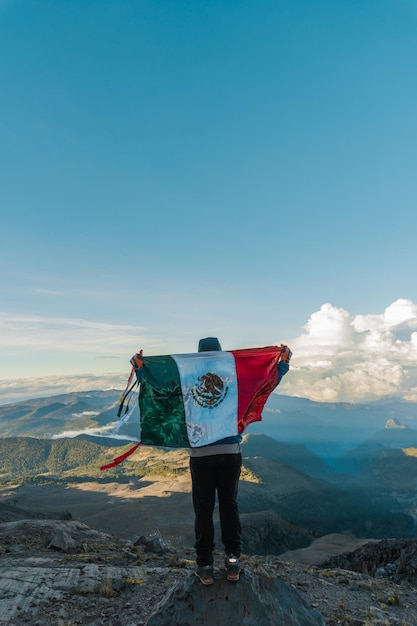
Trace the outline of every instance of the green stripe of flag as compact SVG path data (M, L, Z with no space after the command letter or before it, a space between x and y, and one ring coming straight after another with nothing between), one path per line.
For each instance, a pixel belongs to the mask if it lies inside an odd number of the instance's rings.
M173 358L169 355L152 357L144 359L144 368L139 401L141 420L141 439L143 444L177 448L190 446L186 426L184 405L178 368Z

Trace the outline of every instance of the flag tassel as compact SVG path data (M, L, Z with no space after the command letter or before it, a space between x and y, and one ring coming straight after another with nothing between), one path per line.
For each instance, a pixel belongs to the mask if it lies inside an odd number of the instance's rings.
M127 458L136 451L137 448L141 445L143 445L141 441L136 444L130 449L122 455L119 456L114 459L112 463L105 465L101 466L100 469L101 471L109 469L115 467L120 464Z

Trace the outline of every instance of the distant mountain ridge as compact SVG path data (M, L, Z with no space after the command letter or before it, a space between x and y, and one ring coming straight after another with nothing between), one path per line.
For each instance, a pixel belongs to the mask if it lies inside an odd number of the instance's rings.
M364 477L369 476L381 483L391 484L390 477L380 460L382 451L417 448L417 429L411 427L416 424L417 403L407 403L393 399L367 404L319 403L303 398L290 397L273 393L266 404L261 421L249 425L245 433L246 438L251 435L263 435L265 439L252 439L247 448L252 447L251 456L260 456L285 463L308 475L335 481L334 471ZM100 459L95 465L108 463L120 453L116 450L130 441L136 441L140 434L137 420L124 429L118 440L114 436L114 430L118 422L117 412L120 392L114 389L109 391L93 390L89 392L63 394L0 406L0 444L5 437L34 437L40 441L33 447L32 454L37 458L36 449L46 445L46 440L73 437L92 443ZM401 455L388 457L392 460L387 466L394 467L394 458L398 458L401 468L413 468L414 458ZM53 460L49 459L47 466L39 467L38 473L52 472ZM24 458L19 461L21 470L16 470L16 475L26 472ZM270 457L271 443L267 438L274 439L275 445ZM68 447L75 451L80 444L75 443ZM405 475L401 483L410 484ZM83 446L81 455L85 455L87 447ZM276 457L280 446L280 458ZM69 444L61 443L62 448ZM3 454L7 455L7 446Z
M400 458L404 451L417 448L417 430L401 424L398 420L388 420L384 428L375 433L358 446L341 457L338 462L339 469L349 473L356 474L367 472L371 468L373 464L379 461L382 456L387 459L391 456L391 458ZM400 453L389 455L389 451Z
M86 393L71 393L45 398L38 398L0 406L0 437L9 436L28 436L44 438L51 438L58 435L62 435L65 431L84 431L88 429L98 429L110 423L117 421L117 409L116 404L121 393L116 391L101 391L97 390Z
M332 403L321 403L302 398L296 398L272 393L263 412L262 422L249 425L248 432L262 433L284 442L301 443L324 460L331 462L359 445L379 431L383 429L389 420L395 420L411 429L417 428L417 402L405 402L394 398L366 404Z
M394 420L411 428L417 428L417 403L398 400L394 398L366 404L332 403L315 402L305 398L293 397L272 393L264 409L262 421L250 425L246 432L264 434L282 442L302 444L325 460L330 460L356 447L384 427L389 420ZM121 391L113 389L108 391L94 390L87 392L62 394L46 398L40 398L0 406L0 437L21 436L30 436L50 438L59 436L68 431L83 433L89 429L98 430L117 421L118 400ZM134 439L138 437L138 429L134 425L123 433Z

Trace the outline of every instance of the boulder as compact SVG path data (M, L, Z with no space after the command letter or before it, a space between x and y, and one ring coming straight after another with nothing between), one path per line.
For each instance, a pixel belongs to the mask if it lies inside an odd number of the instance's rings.
M64 529L58 529L54 534L48 546L47 547L48 549L60 551L68 553L77 548L77 544L75 540L71 535L71 534Z
M167 552L167 548L161 538L157 536L150 536L148 539L144 536L140 536L139 538L135 538L132 542L134 546L143 546L145 552L155 553L153 554L161 555Z
M228 582L224 574L217 574L213 585L204 587L194 575L172 587L157 606L146 622L146 626L202 626L206 625L215 626L233 625L247 626L324 626L325 620L318 611L309 607L295 589L275 576L263 575L245 571L236 583Z

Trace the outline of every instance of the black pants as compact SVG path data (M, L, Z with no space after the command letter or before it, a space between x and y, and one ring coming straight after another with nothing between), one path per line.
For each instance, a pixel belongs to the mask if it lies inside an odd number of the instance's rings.
M197 563L201 565L213 564L214 534L213 515L215 503L215 495L217 490L221 531L221 538L226 554L233 554L239 557L241 550L241 528L237 500L239 479L241 470L242 458L241 454L226 454L198 457L190 457L190 466L192 481L192 494L195 517L195 528Z

